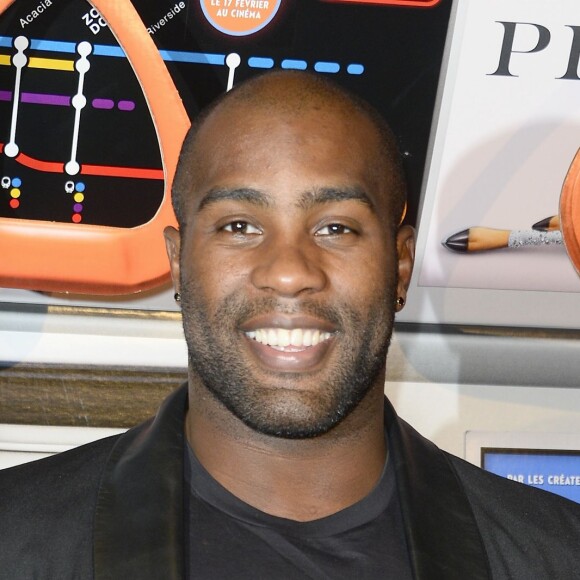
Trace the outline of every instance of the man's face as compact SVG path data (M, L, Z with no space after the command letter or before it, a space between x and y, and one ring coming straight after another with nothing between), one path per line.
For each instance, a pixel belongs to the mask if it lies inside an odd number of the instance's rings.
M174 280L179 280L185 334L189 350L191 379L202 383L235 416L260 433L291 438L312 437L326 432L348 415L374 384L382 387L385 358L391 333L397 286L397 258L396 237L392 231L384 171L378 167L378 139L368 122L338 112L308 111L295 116L244 109L236 113L228 109L212 116L202 128L199 139L200 161L187 211L187 225L179 243L176 233L168 236Z

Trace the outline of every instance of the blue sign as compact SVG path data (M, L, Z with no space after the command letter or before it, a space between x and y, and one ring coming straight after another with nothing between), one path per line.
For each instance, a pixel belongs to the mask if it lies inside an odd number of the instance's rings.
M529 450L495 449L482 448L482 467L486 470L501 476L551 492L580 503L580 451L554 450Z

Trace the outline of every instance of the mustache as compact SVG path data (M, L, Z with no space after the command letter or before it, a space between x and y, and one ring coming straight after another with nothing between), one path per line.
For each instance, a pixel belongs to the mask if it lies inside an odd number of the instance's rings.
M234 295L226 298L221 308L227 309L233 315L235 320L239 323L261 314L267 313L289 315L294 315L299 314L312 316L329 322L339 327L342 326L343 317L339 313L338 309L327 305L323 305L315 301L307 300L294 301L290 303L282 301L273 297L268 298L263 297L252 300Z
M222 320L227 319L238 325L253 317L267 313L273 314L294 315L298 314L312 316L328 322L340 329L344 326L345 314L352 319L358 318L357 313L350 307L344 304L337 307L321 304L315 300L301 299L282 300L275 297L264 297L248 298L238 293L232 293L224 298L219 306L216 314ZM182 286L182 310L186 311L204 307L196 297L195 289L186 284Z

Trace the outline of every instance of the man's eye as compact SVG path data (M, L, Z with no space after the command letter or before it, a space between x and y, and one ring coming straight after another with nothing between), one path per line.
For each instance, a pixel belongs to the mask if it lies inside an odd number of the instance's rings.
M236 234L247 235L257 235L262 234L260 230L247 222L240 220L236 220L225 225L222 229L225 231Z
M337 223L335 224L330 224L321 228L317 231L315 235L320 236L331 236L349 234L354 232L350 228L342 224Z

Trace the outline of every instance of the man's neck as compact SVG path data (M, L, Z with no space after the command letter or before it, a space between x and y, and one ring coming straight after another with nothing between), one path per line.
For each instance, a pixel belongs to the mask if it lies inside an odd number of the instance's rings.
M309 521L331 515L361 500L374 488L382 473L386 458L386 448L383 419L383 389L373 388L357 408L340 424L324 435L308 439L286 439L268 436L255 432L236 418L207 392L200 392L190 386L190 406L186 423L186 432L189 442L202 465L219 483L239 499L268 514L298 521Z

